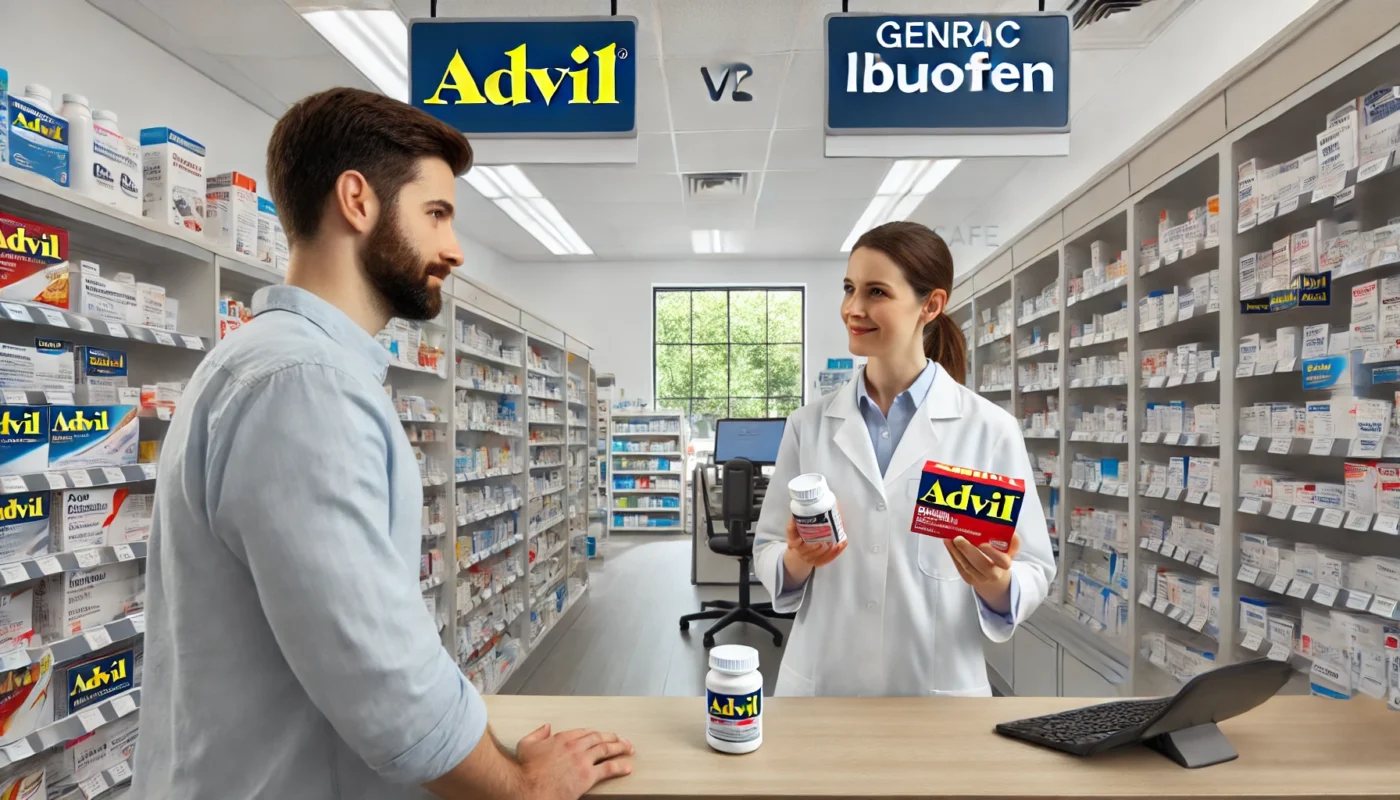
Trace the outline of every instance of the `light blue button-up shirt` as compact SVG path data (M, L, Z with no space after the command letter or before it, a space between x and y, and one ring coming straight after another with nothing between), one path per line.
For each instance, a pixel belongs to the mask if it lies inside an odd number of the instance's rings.
M909 387L894 398L887 416L868 395L863 371L858 372L856 378L857 404L866 425L882 477L886 471L894 453L913 419L924 402L937 374L938 364L930 360ZM1019 589L1014 573L1011 578L1009 593L1012 611L1004 614L991 608L979 597L983 613L995 616L1010 624L1015 625L1014 609L1018 607ZM798 593L803 585L785 586L785 568L780 558L778 565L778 584L782 596Z
M133 796L148 800L282 800L375 800L428 797L418 786L442 775L464 759L485 733L485 704L441 644L435 621L425 608L419 585L422 490L416 459L384 387L387 352L337 308L298 287L275 286L260 291L253 302L258 317L221 343L196 369L166 437L159 470L148 569L144 687Z

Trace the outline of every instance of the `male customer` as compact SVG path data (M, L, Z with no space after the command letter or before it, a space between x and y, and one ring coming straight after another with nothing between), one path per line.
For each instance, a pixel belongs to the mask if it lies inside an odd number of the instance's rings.
M488 731L485 704L443 647L420 595L418 571L422 494L412 450L383 387L389 355L373 338L392 316L425 321L440 312L442 280L464 259L452 227L456 179L470 167L471 149L462 134L403 103L360 90L337 89L303 99L276 124L268 148L267 177L292 249L286 283L257 293L254 320L219 345L196 370L165 440L156 489L156 513L149 555L143 707L133 796L148 800L389 800L424 797L574 800L602 779L629 773L630 744L614 735L579 730L552 736L546 726L520 742L514 757L503 752Z

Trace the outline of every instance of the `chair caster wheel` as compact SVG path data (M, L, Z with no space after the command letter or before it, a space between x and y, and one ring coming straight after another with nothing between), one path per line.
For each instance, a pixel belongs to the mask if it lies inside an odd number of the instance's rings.
M775 646L782 647L783 643L783 636L780 634L778 634L773 636Z
M713 637L707 634L703 638L703 646L706 648L710 648L714 647L715 642Z

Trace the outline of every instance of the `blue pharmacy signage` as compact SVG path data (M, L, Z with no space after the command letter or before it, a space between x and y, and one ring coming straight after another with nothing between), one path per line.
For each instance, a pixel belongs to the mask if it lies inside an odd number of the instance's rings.
M1063 133L1069 131L1070 17L1063 13L1008 15L959 15L831 14L826 19L826 132L830 134L890 134Z
M634 137L636 129L636 20L633 16L565 19L413 19L409 33L409 88L411 104L469 135L495 137Z

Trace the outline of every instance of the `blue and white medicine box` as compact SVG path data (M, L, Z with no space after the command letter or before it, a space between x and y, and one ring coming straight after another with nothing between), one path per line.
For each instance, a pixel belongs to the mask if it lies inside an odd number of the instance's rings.
M67 469L133 465L137 463L139 444L139 423L136 405L67 405L51 406L48 445L48 469Z
M41 492L7 495L0 504L0 563L10 563L49 553L51 537L50 528L52 492ZM0 638L4 635L3 629L0 629Z
M0 475L20 475L41 472L48 470L50 406L25 406L3 405L0 409Z
M64 187L69 186L69 123L61 117L43 110L21 98L8 95L8 161L13 166L45 177Z

